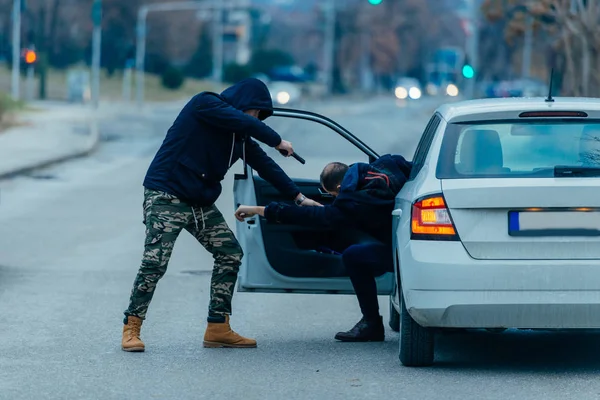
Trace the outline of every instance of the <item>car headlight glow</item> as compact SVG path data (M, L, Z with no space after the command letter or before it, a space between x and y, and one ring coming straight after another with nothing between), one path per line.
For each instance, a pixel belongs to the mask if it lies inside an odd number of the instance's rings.
M283 105L288 103L289 102L291 97L289 93L284 91L280 92L278 92L276 96L276 99L278 103Z
M459 90L457 86L453 84L449 84L446 89L446 93L450 96L454 97L458 95L459 94Z
M408 96L408 92L406 88L402 87L397 87L395 90L395 94L398 99L406 99Z
M420 98L422 94L420 89L416 87L412 87L409 91L409 95L411 99L418 99Z

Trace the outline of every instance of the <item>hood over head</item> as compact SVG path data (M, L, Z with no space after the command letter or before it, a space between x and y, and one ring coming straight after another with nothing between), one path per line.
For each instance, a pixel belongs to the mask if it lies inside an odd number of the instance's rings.
M273 114L273 107L271 95L265 83L255 78L248 78L240 81L222 92L221 95L226 102L240 111L245 111L253 109L260 110L259 119L264 120Z

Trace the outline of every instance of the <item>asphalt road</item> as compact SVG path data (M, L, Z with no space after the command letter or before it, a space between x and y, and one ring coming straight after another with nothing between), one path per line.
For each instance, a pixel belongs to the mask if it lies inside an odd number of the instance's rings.
M153 110L143 118L123 118L101 124L104 142L99 152L87 159L72 162L1 183L0 214L0 399L324 399L392 398L397 399L511 399L600 398L600 351L598 334L526 332L491 333L481 332L449 334L438 338L435 367L420 369L405 368L398 363L398 335L388 330L385 343L339 343L333 340L335 332L350 328L360 317L354 296L235 293L232 328L258 340L258 349L202 349L212 258L187 234L180 235L168 272L159 285L142 332L148 350L134 355L120 351L122 316L142 254L144 229L141 221L142 177L177 110L172 107ZM388 98L365 102L362 108L354 104L305 105L315 110L329 113L381 153L400 152L410 159L428 116L430 104L400 107ZM284 167L293 174L316 177L326 160L352 158L354 150L337 143L340 139L290 121L271 121L308 161L306 166L285 159ZM233 227L232 174L224 181L224 194L217 203ZM384 296L380 300L383 315L387 320L388 300Z

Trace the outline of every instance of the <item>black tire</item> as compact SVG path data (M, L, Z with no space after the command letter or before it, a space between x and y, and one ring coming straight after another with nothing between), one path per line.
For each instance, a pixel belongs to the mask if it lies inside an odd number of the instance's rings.
M393 332L399 332L400 328L400 315L396 310L393 304L392 298L390 295L389 306L389 325Z
M401 312L400 319L399 356L400 362L405 366L415 367L428 366L432 366L434 359L434 332L429 328L425 328L419 325L408 313L406 309L401 290L400 292Z

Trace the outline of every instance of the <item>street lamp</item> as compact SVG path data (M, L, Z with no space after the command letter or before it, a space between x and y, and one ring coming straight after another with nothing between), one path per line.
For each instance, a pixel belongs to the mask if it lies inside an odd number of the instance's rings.
M333 71L335 60L336 18L336 0L328 0L326 4L323 4L325 16L324 49L324 68L323 66L324 74L324 85L328 94L331 94L333 90Z
M102 11L102 0L94 0L92 11L92 18L94 26L93 33L93 39L92 70L92 98L93 106L97 109L99 102L100 80L101 46L101 33Z
M20 96L19 78L20 60L20 50L21 42L20 38L21 32L21 14L25 3L20 0L14 0L13 5L13 21L12 44L12 82L11 86L13 99L18 100Z

